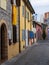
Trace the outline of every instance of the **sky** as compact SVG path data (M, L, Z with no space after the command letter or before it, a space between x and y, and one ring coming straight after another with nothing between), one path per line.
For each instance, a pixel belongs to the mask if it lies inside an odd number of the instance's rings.
M34 9L36 14L37 14L37 18L39 22L40 21L40 17L46 12L49 12L49 0L30 0L31 3Z

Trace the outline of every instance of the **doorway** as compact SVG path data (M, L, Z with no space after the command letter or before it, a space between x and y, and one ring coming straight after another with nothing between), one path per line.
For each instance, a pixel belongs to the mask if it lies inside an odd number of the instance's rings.
M3 23L1 26L1 62L3 62L8 59L8 52L7 54L8 50L7 39L7 29L5 24Z

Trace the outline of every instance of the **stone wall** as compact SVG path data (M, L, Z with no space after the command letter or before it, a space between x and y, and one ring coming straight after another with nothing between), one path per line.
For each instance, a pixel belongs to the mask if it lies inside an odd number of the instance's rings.
M6 22L6 23L9 31L10 30L12 33L12 11L11 7L12 9L11 5L10 0L7 0L7 2L6 6L7 4L6 9L5 11L4 9L0 7L0 23L2 19L3 20ZM0 54L1 52L1 43L0 45ZM0 44L1 42L1 34L0 36ZM1 26L0 28L0 35L1 33ZM1 58L1 53L0 55L0 60ZM12 38L12 37L11 36L11 38Z

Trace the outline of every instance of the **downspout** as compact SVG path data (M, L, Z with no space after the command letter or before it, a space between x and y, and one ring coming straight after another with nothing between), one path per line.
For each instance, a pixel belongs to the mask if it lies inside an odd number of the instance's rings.
M20 35L20 5L18 8L18 21L19 33L19 53L21 53L21 46Z
M0 62L1 60L1 26L0 28Z
M25 48L26 46L26 5L24 5L25 7L25 13L24 16L25 14L24 20L24 22L25 26L24 24L25 34Z
M30 31L31 29L31 12L30 14Z

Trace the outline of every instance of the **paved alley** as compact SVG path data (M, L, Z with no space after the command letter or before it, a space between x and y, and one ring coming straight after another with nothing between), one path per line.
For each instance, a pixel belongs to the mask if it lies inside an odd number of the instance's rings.
M25 53L16 60L14 61L16 62L9 62L8 64L6 61L4 65L49 65L49 40L44 40L46 41L39 41L38 44L34 45L28 49L26 53ZM2 63L2 65L3 65L3 64Z

